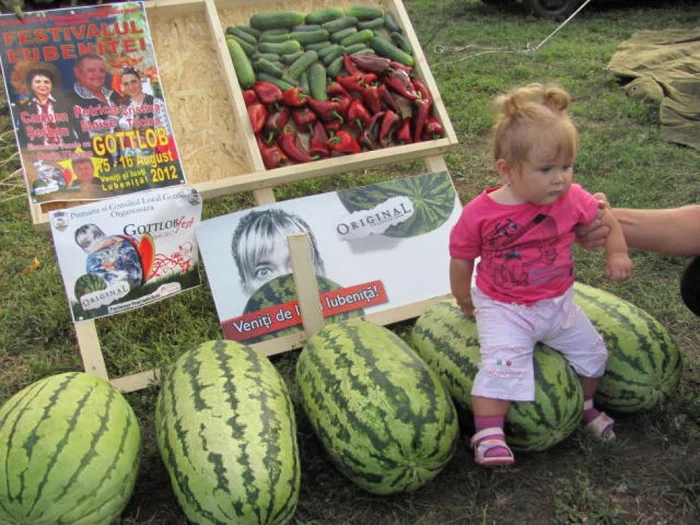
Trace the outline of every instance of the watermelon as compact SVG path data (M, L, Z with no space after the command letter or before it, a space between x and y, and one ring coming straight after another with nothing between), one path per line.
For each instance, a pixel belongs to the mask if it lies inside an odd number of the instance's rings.
M579 283L575 283L575 301L584 310L603 337L609 352L605 373L599 383L594 400L603 407L616 411L630 413L651 409L667 399L676 389L680 381L682 370L681 355L663 326L655 319L638 307L610 293Z
M141 438L138 422L132 409L123 396L106 381L89 374L74 372L49 376L28 386L10 398L0 410L0 522L4 525L84 525L109 524L117 520L130 499L138 472Z
M295 512L300 488L300 463L293 406L284 380L271 362L248 346L230 341L208 341L181 355L173 365L163 381L156 405L156 437L159 451L170 477L172 486L181 506L189 520L198 524L272 525L286 523Z
M82 274L76 281L74 285L74 293L78 301L85 294L103 290L107 288L107 283L99 274Z
M388 329L359 320L327 324L308 340L297 360L296 377L302 406L318 439L337 468L359 487L376 494L392 494L415 490L436 476L447 464L455 452L459 431L456 409L439 378L406 343Z
M413 237L435 230L444 224L451 215L457 203L457 196L449 174L444 172L426 174L405 178L392 180L362 187L339 190L337 194L341 202L349 212L355 212L369 210L393 197L402 196L407 196L413 204L414 212L410 218L398 224L391 226L384 231L383 235L396 238Z
M248 300L244 309L244 315L250 313L298 299L293 274L287 274L278 277L266 283L253 293ZM246 340L246 344L253 344L261 341L278 337L285 334L292 333L301 329L301 324L282 329L272 333L263 334ZM327 292L342 289L340 285L325 277L317 275L319 293ZM364 309L358 309L326 317L328 322L334 322L362 316L364 315Z
M583 393L578 377L560 354L543 345L537 345L534 352L535 398L533 402L513 402L507 414L505 429L509 445L516 450L532 452L545 450L562 441L576 429L582 417ZM417 352L440 376L456 402L465 409L471 410L471 389L477 372L480 359L479 344L475 320L464 316L453 298L433 305L418 318L411 332L411 344Z

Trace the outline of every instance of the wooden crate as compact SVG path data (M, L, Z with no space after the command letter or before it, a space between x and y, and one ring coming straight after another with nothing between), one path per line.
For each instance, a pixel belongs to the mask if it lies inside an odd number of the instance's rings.
M401 0L366 1L326 0L152 0L145 3L164 91L182 162L188 184L198 189L204 198L244 191L254 191L258 204L274 202L271 187L303 179L351 171L414 159L440 155L458 142L435 82ZM281 10L294 10L308 13L329 6L344 8L353 3L378 7L393 14L412 45L416 62L414 72L426 83L434 98L434 110L445 130L445 136L441 139L322 160L268 170L264 167L247 114L240 87L226 46L224 32L228 25L247 25L252 14ZM37 229L48 230L48 210L76 206L77 202L31 205L32 220Z

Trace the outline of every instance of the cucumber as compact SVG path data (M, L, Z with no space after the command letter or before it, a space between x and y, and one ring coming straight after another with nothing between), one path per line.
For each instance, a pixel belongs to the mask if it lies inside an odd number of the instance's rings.
M260 38L259 42L271 42L275 43L284 42L291 40L291 33L287 32L281 33L273 33L263 32Z
M367 42L368 44L377 54L411 67L413 66L415 62L413 56L405 52L386 40L380 37L375 36Z
M304 51L297 51L297 52L290 54L286 54L281 56L280 59L284 64L289 65L293 64L296 60L304 54Z
M397 32L401 33L402 30L392 13L388 11L384 13L384 27L391 32Z
M308 72L306 71L302 73L299 79L299 84L303 91L308 94L310 91L309 81L308 76Z
M363 49L368 49L367 45L364 43L359 43L349 46L348 45L345 49L345 53L349 55L351 55L354 53Z
M412 54L412 47L410 43L407 38L403 35L397 32L391 32L391 38L395 45L403 51L408 54Z
M315 31L301 32L295 32L291 33L291 38L299 42L300 44L305 45L317 43L327 41L329 37L329 32L325 29L320 29Z
M341 57L345 52L345 47L339 45L332 51L326 54L322 59L324 66L329 67L332 62L339 57Z
M378 18L383 16L383 11L377 8L361 5L350 5L345 10L345 14L348 16L352 16L360 20L369 20Z
M339 43L344 46L350 46L355 44L367 42L369 40L374 37L374 31L371 29L364 29L344 38Z
M238 27L230 26L226 28L225 34L237 37L242 40L254 46L257 44L257 38L245 31L244 31Z
M227 35L225 40L233 40L237 42L243 50L248 57L252 56L255 51L255 47L244 40L232 35Z
M301 44L294 40L289 40L285 42L261 42L258 46L259 50L264 53L276 53L281 55L294 53L301 50L302 48Z
M368 29L379 29L384 27L384 17L380 17L370 20L358 22L357 26L359 30Z
M326 70L322 64L318 62L312 64L308 70L310 95L317 100L324 101L328 100L327 89L327 74Z
M339 43L345 38L354 34L358 32L357 28L353 27L350 27L331 33L330 38L332 42Z
M232 38L228 38L226 41L229 52L240 86L245 89L252 87L256 80L255 72L247 55L238 42Z
M277 11L273 12L253 14L250 18L249 25L254 28L263 31L273 29L285 28L289 29L304 22L306 16L302 13L297 11Z
M306 50L311 50L320 51L326 48L331 46L333 44L329 41L325 41L323 42L322 42L311 44L304 46Z
M256 38L256 40L261 36L262 32L256 29L246 25L240 25L236 26L233 26L240 30L249 34L255 38Z
M288 81L283 78L281 79L263 72L258 74L258 80L259 80L271 83L279 87L281 90L285 91L292 88L296 86L297 84Z
M355 55L364 55L375 54L374 50L365 46L363 49L360 49L348 54Z
M342 17L322 24L322 27L326 29L331 33L342 30L346 28L356 26L358 19L354 17L350 16L344 16Z
M280 55L273 53L263 53L256 51L252 56L253 61L263 58L271 62L279 62L281 59Z
M341 55L331 62L327 67L327 74L330 78L334 79L338 76L340 72L343 67L343 58Z
M333 20L343 17L344 13L342 9L331 7L321 9L313 12L307 15L305 19L306 24L313 25L320 25Z
M303 24L301 25L295 26L291 29L293 33L294 32L309 32L318 30L323 28L320 24Z
M318 53L319 58L323 59L324 58L329 54L343 48L340 44L334 44L321 50Z
M266 73L271 75L277 78L282 78L284 75L284 70L280 67L274 63L264 58L262 58L253 62L253 66L254 70L258 73Z
M287 74L291 79L298 80L302 73L306 71L311 65L317 62L318 56L318 52L310 50L303 53L288 69Z

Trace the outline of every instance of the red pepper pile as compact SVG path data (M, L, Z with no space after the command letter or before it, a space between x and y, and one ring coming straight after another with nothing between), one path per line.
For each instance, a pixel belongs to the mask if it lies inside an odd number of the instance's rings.
M266 167L272 169L291 163L303 163L338 155L342 155L441 138L444 134L443 127L432 112L433 101L428 89L420 79L411 76L411 68L377 55L343 55L345 73L329 83L327 90L327 100L318 100L311 97L298 86L284 92L274 84L258 81L243 94L249 117ZM410 106L410 114L406 114L402 107Z

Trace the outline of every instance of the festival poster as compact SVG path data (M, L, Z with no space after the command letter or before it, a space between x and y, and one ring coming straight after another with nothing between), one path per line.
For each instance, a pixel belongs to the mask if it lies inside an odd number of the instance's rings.
M274 203L206 220L197 229L196 234L224 337L251 344L302 329L301 318L295 290L287 241L287 235L303 232L309 236L320 295L319 299L326 322L332 322L395 308L450 293L448 244L449 232L461 212L461 206L448 172L436 172L371 185Z
M49 212L49 220L59 263L74 322L84 321L132 310L163 299L200 284L198 251L195 230L200 223L202 207L201 197L195 189L183 187L153 190Z
M21 20L12 14L0 15L0 62L30 202L35 204L54 201L95 200L156 188L185 184L185 179L165 102L143 1L27 12Z

